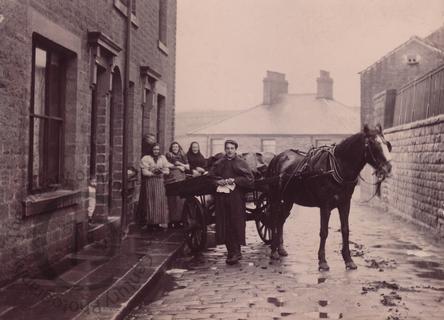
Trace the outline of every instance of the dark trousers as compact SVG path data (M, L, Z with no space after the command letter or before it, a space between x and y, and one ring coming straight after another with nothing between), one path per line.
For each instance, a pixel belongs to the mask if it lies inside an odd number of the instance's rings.
M228 256L232 256L236 254L240 254L241 252L241 244L236 232L234 230L234 224L231 218L232 216L233 215L229 214L227 216L225 235L225 244L228 252Z

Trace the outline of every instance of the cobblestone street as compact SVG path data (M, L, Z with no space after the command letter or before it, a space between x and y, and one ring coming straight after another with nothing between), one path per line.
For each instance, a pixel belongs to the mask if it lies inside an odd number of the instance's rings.
M361 206L354 201L350 217L352 254L358 267L357 271L346 271L340 254L341 236L337 211L333 211L330 226L330 233L327 242L327 259L332 269L328 272L318 272L317 267L317 252L319 241L319 210L295 206L285 228L286 245L290 255L279 262L270 262L268 256L269 248L261 243L253 222L247 224L247 246L243 248L243 259L238 266L226 266L225 261L225 247L210 248L200 260L189 257L179 258L163 279L161 285L164 290L153 300L144 301L126 319L317 319L321 318L340 319L442 319L444 295L444 249L426 233L385 213Z

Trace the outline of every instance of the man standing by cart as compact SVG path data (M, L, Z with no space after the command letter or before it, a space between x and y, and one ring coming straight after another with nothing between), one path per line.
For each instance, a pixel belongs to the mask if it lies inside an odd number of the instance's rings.
M226 263L232 265L237 263L241 258L241 245L245 245L245 228L246 224L245 217L245 201L244 194L247 188L252 188L254 183L252 171L244 160L237 156L238 143L233 140L227 140L224 145L225 149L225 155L214 164L210 171L210 175L214 177L217 185L217 190L215 198L216 226L216 240L217 244L225 244L228 252Z

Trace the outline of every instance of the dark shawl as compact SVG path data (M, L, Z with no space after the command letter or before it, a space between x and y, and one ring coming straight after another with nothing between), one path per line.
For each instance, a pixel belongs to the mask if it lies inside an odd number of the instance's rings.
M187 154L187 158L190 165L190 170L196 169L198 167L202 168L206 168L206 160L200 151L196 154L191 151L188 151Z

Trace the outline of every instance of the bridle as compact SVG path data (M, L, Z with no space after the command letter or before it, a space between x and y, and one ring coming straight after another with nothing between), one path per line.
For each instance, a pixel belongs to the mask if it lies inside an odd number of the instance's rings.
M369 137L365 137L365 141L364 158L367 163L373 163L376 167L376 174L377 174L383 171L383 167L385 164L391 162L386 160L384 163L379 163L374 155L374 154L371 147L370 146ZM383 136L380 136L381 139L383 143L388 147L388 143ZM369 155L370 157L371 162L367 160Z

